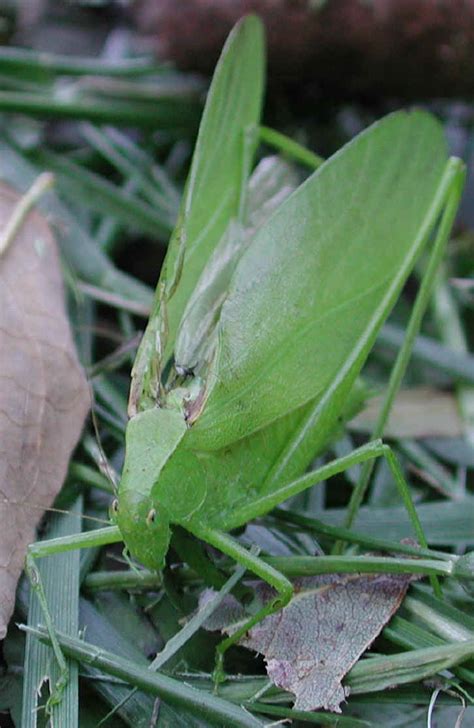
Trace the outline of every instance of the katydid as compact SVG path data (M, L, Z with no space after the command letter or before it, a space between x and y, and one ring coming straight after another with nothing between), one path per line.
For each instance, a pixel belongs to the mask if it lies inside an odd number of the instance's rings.
M226 554L271 585L278 595L219 646L219 657L253 625L292 599L292 583L281 573L241 545L229 532L319 482L358 463L385 457L412 518L418 540L427 546L401 471L390 447L377 439L309 474L308 466L336 434L356 397L354 386L379 331L420 254L434 233L427 276L414 311L410 330L416 334L459 202L464 176L462 161L448 157L440 125L425 112L395 113L370 127L318 168L269 215L255 216L249 182L259 138L280 143L282 137L259 133L264 73L264 44L261 23L250 15L236 26L226 42L209 91L180 214L156 290L154 306L133 367L123 473L111 514L116 525L103 531L102 543L123 540L131 555L152 570L162 569L173 527L179 526ZM411 341L402 353L390 397L400 382ZM99 543L101 531L69 543L69 547ZM35 556L48 554L48 544L38 544L31 550ZM317 166L319 159L309 153L294 155Z

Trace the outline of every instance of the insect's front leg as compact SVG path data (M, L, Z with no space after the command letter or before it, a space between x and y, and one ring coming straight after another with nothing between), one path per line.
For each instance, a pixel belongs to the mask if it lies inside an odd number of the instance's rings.
M290 581L280 572L263 561L256 555L250 552L237 541L226 533L202 526L197 528L193 527L193 533L255 574L276 590L277 596L271 600L255 614L251 617L230 636L222 641L216 649L216 663L213 676L216 686L225 679L224 664L224 657L226 652L232 645L237 643L250 629L268 616L279 610L289 603L293 594L293 587Z
M72 636L76 636L77 628L77 619L71 610L70 600L64 600L65 607L61 613L52 614L45 588L45 580L53 582L61 592L65 592L65 581L70 582L71 573L74 577L74 583L69 585L66 593L73 599L73 592L79 593L79 560L74 563L50 564L49 575L40 573L38 562L39 558L58 556L64 552L108 544L122 540L119 530L116 526L83 533L77 533L34 543L28 547L25 563L25 570L40 609L33 609L34 605L30 598L29 624L43 620L49 635L57 667L54 673L54 684L50 686L50 693L46 706L47 713L51 714L63 698L68 687L69 669L56 634L57 628L67 632L75 632ZM25 714L23 724L29 724L30 716ZM76 518L75 528L80 528L80 520Z
M69 669L64 655L58 641L54 624L49 607L40 571L32 553L28 550L25 561L25 571L28 577L31 587L34 592L39 603L42 614L51 642L51 647L54 653L59 673L54 685L50 687L50 694L46 706L46 713L51 714L53 707L61 702L63 695L68 683L69 675Z

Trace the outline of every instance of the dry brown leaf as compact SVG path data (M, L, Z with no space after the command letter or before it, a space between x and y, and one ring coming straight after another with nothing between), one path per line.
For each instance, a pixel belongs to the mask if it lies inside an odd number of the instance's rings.
M14 239L0 258L0 564L0 639L4 636L14 605L16 584L22 570L27 545L35 539L35 529L42 512L27 505L38 504L45 508L51 505L64 480L70 455L79 437L89 405L89 394L86 379L77 359L64 306L62 280L56 243L47 222L38 212L32 211L24 221ZM20 197L3 183L0 187L0 230L5 228Z
M399 607L413 577L407 574L395 575L391 574L349 575L328 574L294 580L295 596L285 608L265 619L249 631L240 644L264 655L268 675L277 686L296 694L295 709L309 711L321 708L338 712L347 692L340 681L370 645ZM242 621L244 614L243 609L233 596L229 595L206 623L206 628L231 634ZM259 603L265 603L275 595L266 584L259 583L256 590ZM201 598L200 607L204 606L213 594L212 590L206 590Z
M384 436L398 438L459 437L463 435L463 426L454 394L427 387L419 387L401 391L397 396L390 414L389 420L384 430ZM384 398L380 396L370 400L367 405L349 424L350 429L370 433L373 429L377 420Z

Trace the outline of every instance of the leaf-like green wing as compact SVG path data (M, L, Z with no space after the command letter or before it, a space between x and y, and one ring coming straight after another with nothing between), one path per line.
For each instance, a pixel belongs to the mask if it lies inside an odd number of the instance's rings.
M246 145L246 130L254 128L259 124L264 86L264 40L261 22L254 16L248 16L236 25L227 40L215 70L205 107L182 204L180 218L166 258L163 275L172 282L182 265L176 289L168 303L169 347L173 345L176 331L187 301L212 251L221 238L231 219L238 216L251 164L252 153L255 143ZM184 262L179 261L184 245Z
M200 374L201 370L212 357L212 353L215 349L217 328L221 308L227 294L229 284L239 260L259 226L263 224L273 212L298 186L298 176L294 168L284 160L276 156L262 158L248 181L246 198L246 210L244 225L236 221L230 223L221 239L212 252L200 277L188 301L182 317L176 339L174 355L176 366Z
M205 403L192 428L192 447L215 450L248 435L307 402L321 397L336 381L353 380L362 367L378 331L394 303L425 240L425 224L448 157L441 128L432 117L422 112L394 114L373 125L326 162L284 203L258 232L237 266L219 320L219 346L208 379Z
M215 70L207 98L177 224L171 239L156 291L152 312L138 351L133 369L129 405L129 416L154 405L159 393L160 370L172 353L179 324L189 298L209 258L232 219L239 217L255 145L247 131L259 124L264 86L264 40L262 23L256 16L247 16L236 25L228 37Z

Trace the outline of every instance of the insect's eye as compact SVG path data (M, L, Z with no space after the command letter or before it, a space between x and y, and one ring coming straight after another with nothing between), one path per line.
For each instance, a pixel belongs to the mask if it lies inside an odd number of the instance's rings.
M148 526L149 526L155 522L157 513L155 509L154 508L149 511L149 512L146 518L146 522Z
M111 513L114 517L115 516L118 514L118 501L115 497L112 502L110 507Z

